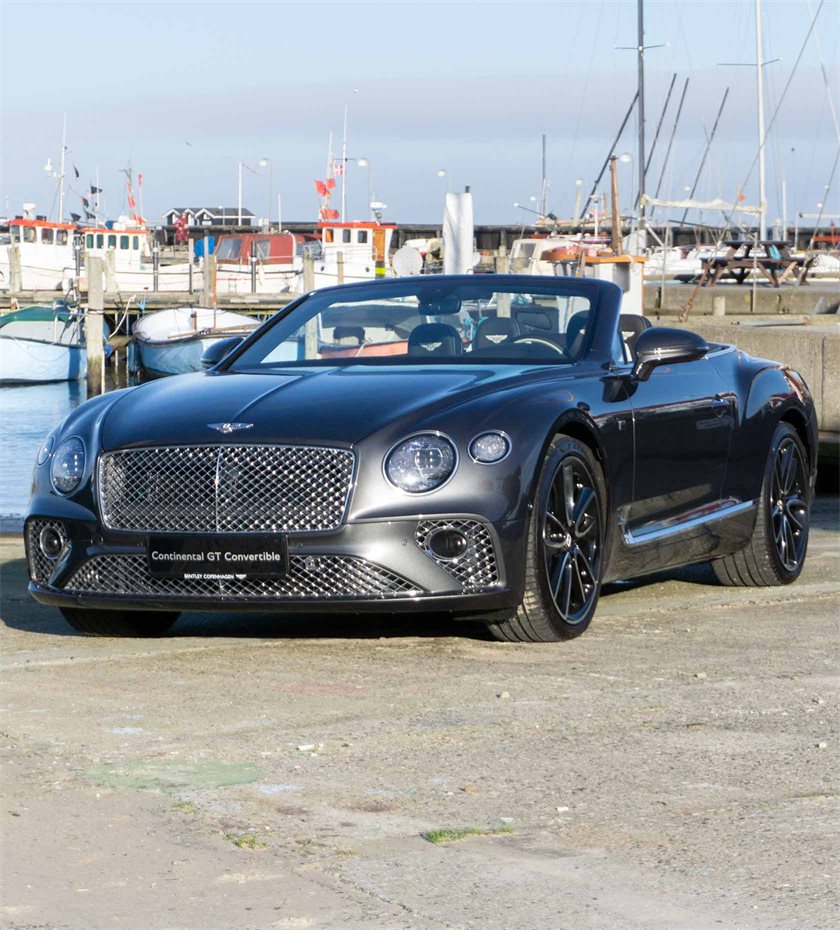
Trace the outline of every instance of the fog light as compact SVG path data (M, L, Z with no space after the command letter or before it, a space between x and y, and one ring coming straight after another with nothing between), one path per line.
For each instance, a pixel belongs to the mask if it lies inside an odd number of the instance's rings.
M429 538L427 544L428 548L436 557L446 560L455 560L462 556L468 547L468 540L464 533L454 529L447 529L443 528L435 531Z
M57 530L50 526L42 528L39 538L40 549L45 557L50 560L57 559L63 548L64 542L62 537Z

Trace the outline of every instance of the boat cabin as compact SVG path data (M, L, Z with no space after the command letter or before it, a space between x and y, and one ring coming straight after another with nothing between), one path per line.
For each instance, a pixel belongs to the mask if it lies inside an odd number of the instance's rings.
M94 227L83 228L80 232L83 248L86 255L97 257L106 257L112 253L115 270L123 270L140 269L141 265L151 259L152 231L146 228L125 226L116 222L112 228Z
M291 268L298 264L305 254L311 254L317 258L320 251L320 238L314 234L283 232L275 234L248 233L235 235L224 235L219 238L215 251L216 260L220 264L249 265L253 249L260 265L284 265Z
M393 234L397 227L392 224L385 225L371 221L366 222L332 222L320 225L322 246L324 253L344 252L346 259L354 261L385 262L390 251Z

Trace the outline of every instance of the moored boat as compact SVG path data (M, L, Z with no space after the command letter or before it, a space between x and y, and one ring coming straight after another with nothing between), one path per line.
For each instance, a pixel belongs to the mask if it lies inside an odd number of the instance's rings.
M134 326L133 337L139 353L141 364L148 375L161 376L190 373L201 370L201 357L205 350L216 341L233 336L246 335L259 325L259 321L243 315L213 308L191 307L179 307L157 311L141 318Z
M86 377L87 363L82 316L62 305L52 306L31 306L0 315L0 384L14 384L68 381Z

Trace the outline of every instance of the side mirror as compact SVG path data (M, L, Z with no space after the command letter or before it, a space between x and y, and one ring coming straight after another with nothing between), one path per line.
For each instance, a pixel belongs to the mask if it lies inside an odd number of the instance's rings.
M243 337L237 336L219 340L209 345L205 350L201 357L201 366L205 369L213 368L218 364L243 341Z
M702 337L692 332L666 327L652 327L641 332L635 340L635 360L631 376L638 381L647 381L655 367L662 365L679 363L696 360L705 356L709 350L709 346Z

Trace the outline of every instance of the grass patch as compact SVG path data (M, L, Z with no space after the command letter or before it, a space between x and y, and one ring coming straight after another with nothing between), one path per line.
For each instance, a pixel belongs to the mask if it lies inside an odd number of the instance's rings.
M259 840L255 833L241 834L237 834L230 832L223 834L227 840L234 844L237 848L258 849L263 849L267 847L267 844Z
M434 844L441 844L460 840L474 836L489 836L513 833L512 827L504 826L489 828L474 826L462 828L442 828L425 832L420 835L428 841Z
M197 813L198 809L195 803L189 800L179 801L172 804L170 809L175 812L192 815Z

